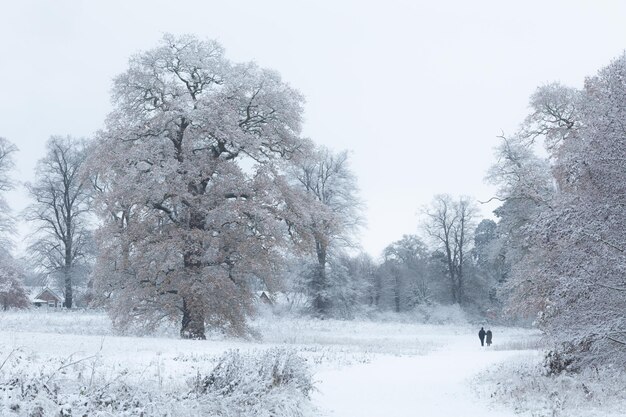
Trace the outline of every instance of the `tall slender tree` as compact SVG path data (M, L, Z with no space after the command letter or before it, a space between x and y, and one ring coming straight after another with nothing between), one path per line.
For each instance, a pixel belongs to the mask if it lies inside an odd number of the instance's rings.
M4 137L0 137L0 245L7 249L11 246L10 236L14 229L14 219L7 201L4 193L13 189L14 183L10 174L14 166L13 156L17 151L17 147Z
M29 193L34 202L27 208L24 214L26 220L34 223L36 227L28 250L45 272L54 277L60 279L64 297L64 307L72 308L74 301L74 285L83 272L89 244L88 215L91 197L91 188L88 180L80 174L86 158L86 142L68 137L53 136L47 143L47 155L38 162L36 170L36 179L34 183L26 185Z
M29 305L28 298L23 286L23 270L15 260L11 253L12 243L12 235L14 231L14 218L11 214L11 210L5 197L5 193L13 189L14 183L11 176L11 172L14 166L13 157L18 148L5 138L0 137L0 305L3 310L10 308L24 308Z
M534 271L537 266L533 263L522 262L531 249L532 226L539 216L551 207L556 191L549 161L536 155L534 148L534 140L540 140L537 132L546 130L546 125L535 126L537 120L547 120L539 116L538 109L532 115L532 127L525 127L521 133L508 137L502 136L500 144L495 150L497 161L488 171L487 181L498 186L496 199L503 203L493 212L499 219L496 231L500 254L503 258L505 268L511 272L506 276L527 275L536 275ZM545 287L551 285L549 281L513 280L498 285L499 298L506 300L506 312L516 318L534 319L539 311L545 307ZM553 142L556 150L557 135L553 134ZM542 103L549 100L538 100ZM534 96L542 96L538 92Z
M321 146L310 158L302 159L291 172L297 187L303 192L303 199L309 202L301 216L301 225L311 237L312 251L314 257L313 270L309 272L309 286L311 291L313 312L320 316L328 316L333 306L333 293L338 287L340 280L333 281L328 269L329 257L339 256L342 249L354 245L353 239L354 234L361 222L359 210L361 204L358 198L356 180L349 166L349 155L347 150L336 154Z
M450 195L436 195L431 206L425 209L424 213L426 217L424 228L427 233L444 253L452 299L454 303L463 303L465 299L465 267L468 260L467 256L472 243L476 208L469 197L461 197L455 201Z

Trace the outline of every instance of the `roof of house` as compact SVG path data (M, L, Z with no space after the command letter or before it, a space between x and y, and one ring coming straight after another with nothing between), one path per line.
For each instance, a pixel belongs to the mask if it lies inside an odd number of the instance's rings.
M42 288L38 287L40 288L31 288L31 291L29 293L29 298L32 303L44 303L48 302L40 298L43 294L47 292L53 296L57 301L61 302L62 298L49 288L47 287Z

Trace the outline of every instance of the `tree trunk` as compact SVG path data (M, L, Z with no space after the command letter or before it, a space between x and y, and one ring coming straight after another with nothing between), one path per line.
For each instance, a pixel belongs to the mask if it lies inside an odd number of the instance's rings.
M456 272L454 267L450 262L449 264L448 271L450 282L450 286L453 304L458 304L459 302L458 286L456 276Z
M204 301L201 294L194 290L194 280L201 279L200 274L202 267L203 245L197 238L189 237L187 243L183 256L186 279L188 281L185 287L181 291L183 305L182 308L183 314L180 334L183 339L206 340L204 319L205 315L204 307ZM189 224L190 230L192 237L195 230L203 230L205 226L204 214L197 210L191 210Z
M65 297L64 306L69 309L71 309L73 304L73 294L71 274L71 267L64 267L64 279L65 293Z
M65 263L63 273L64 271L64 277L65 297L64 306L71 310L73 302L72 279L71 272L72 274L72 238L70 233L66 238L65 247L65 257L64 261ZM68 221L67 224L68 230L70 230L71 222Z
M457 291L459 304L464 303L464 286L463 277L464 254L465 230L465 219L462 215L461 222L461 236L458 245L459 258L458 263L458 271L457 276L458 286Z
M457 281L457 274L452 255L452 251L450 247L450 243L447 239L445 243L448 271L449 276L450 274L450 281L452 300L453 304L460 304L460 302Z
M316 250L318 263L313 280L313 293L314 291L313 305L314 313L322 317L327 315L330 309L330 305L327 290L328 292L329 286L326 274L326 266L327 248L325 243L319 239L316 239Z
M381 295L382 291L382 279L379 274L377 274L375 283L374 302L374 306L378 307L379 305Z
M398 314L399 313L401 308L400 303L400 286L399 271L393 271L394 278L395 282L394 300L395 306L395 310Z
M196 296L190 295L183 298L183 316L180 334L182 339L202 340L206 339L205 331L204 314L202 306L202 300Z
M328 296L326 292L327 288L325 266L317 265L314 272L313 285L314 294L313 301L313 308L315 313L320 316L324 316L328 314L329 304Z

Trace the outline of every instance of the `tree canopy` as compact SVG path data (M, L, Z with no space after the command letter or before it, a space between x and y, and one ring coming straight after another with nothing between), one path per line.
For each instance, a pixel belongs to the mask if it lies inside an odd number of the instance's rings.
M245 319L251 308L250 279L272 279L273 259L280 254L277 248L285 233L285 210L281 164L305 150L307 143L299 137L303 102L302 95L282 81L278 73L250 63L233 63L224 56L224 50L217 42L199 40L193 37L165 35L159 47L134 56L130 61L129 69L115 79L113 91L114 108L96 142L91 161L92 168L98 175L101 210L105 226L100 233L99 286L109 295L111 316L121 326L139 322L154 326L164 319L181 319L181 336L200 339L205 337L205 322L239 334L245 333Z

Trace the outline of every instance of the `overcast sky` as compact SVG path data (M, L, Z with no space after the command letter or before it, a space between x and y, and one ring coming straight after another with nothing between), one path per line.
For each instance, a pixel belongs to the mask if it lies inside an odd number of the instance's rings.
M352 162L366 206L367 229L362 232L362 247L375 256L392 241L418 231L420 209L438 193L463 194L487 201L495 190L483 183L500 131L512 133L527 112L528 97L536 87L555 80L579 88L584 80L621 53L626 46L626 1L440 1L327 1L259 0L244 1L138 1L0 0L0 134L18 145L18 179L31 180L36 161L43 156L45 140L56 134L88 137L101 127L110 108L109 93L112 78L126 69L129 56L155 46L164 32L218 39L233 61L253 61L279 71L284 79L306 96L304 135L335 150L352 149ZM16 212L23 208L26 200L23 194L13 193L10 201ZM483 207L485 217L495 207Z

